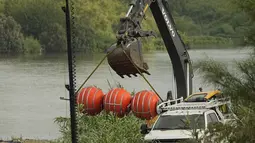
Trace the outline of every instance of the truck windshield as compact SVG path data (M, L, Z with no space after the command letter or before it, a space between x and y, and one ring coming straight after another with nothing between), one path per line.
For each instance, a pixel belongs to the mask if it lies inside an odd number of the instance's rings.
M204 116L199 114L195 114L193 115L170 115L160 116L155 125L153 129L154 130L162 130L167 129L165 130L183 129L204 129L205 127L205 123Z

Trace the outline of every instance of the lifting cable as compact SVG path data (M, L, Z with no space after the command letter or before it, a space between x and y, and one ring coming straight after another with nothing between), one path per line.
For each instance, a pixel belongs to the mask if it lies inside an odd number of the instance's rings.
M112 52L107 53L99 63L89 75L78 89L75 94L76 95L81 89L85 84L91 77L103 62L107 56L117 49L117 46L116 48L111 51Z
M138 68L133 61L132 61L123 48L122 49L124 53L127 57L129 60L138 71L139 73L143 78L146 82L157 95L162 102L163 102L163 100L159 95L158 93L148 80L144 75Z
M123 48L122 46L123 53L126 55L129 60L138 71L139 73L143 78L146 82L156 94L159 98L162 102L163 100L159 95L158 93L148 80L144 75L137 67L127 54ZM81 89L85 84L91 77L103 62L107 56L117 49L117 46L116 48L111 51L112 52L107 53L99 63L89 75L78 89L76 93L75 92L75 96Z

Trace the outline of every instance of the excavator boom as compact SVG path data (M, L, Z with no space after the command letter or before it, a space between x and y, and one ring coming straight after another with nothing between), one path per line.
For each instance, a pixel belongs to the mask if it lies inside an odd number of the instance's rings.
M131 75L138 76L135 74L140 74L145 73L149 75L151 74L148 71L149 68L146 62L144 61L142 53L142 44L140 38L151 36L155 36L155 33L152 31L143 31L141 27L141 23L145 16L145 13L148 8L150 8L166 48L171 61L176 81L177 93L178 98L182 97L185 98L192 93L192 79L193 75L191 61L185 45L177 31L175 24L168 5L167 0L133 0L127 13L126 17L120 19L120 27L118 31L116 37L118 41L107 50L108 54L108 62L112 69L120 76L124 79L124 75L131 77Z

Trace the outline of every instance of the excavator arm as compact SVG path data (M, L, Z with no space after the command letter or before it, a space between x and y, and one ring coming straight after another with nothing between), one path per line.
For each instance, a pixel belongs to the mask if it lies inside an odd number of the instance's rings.
M151 31L143 31L141 25L142 22L145 17L145 12L149 7L151 11L160 33L163 40L169 56L171 61L174 74L176 80L177 94L178 98L182 97L185 98L192 93L192 81L193 75L191 61L185 45L177 31L175 24L168 5L167 0L133 0L130 5L130 7L125 17L120 19L120 27L118 31L116 37L118 41L107 50L108 54L107 58L109 64L114 71L120 76L124 79L124 75L131 77L131 75L138 76L135 74L141 74L145 73L149 75L151 74L148 71L149 68L146 62L144 61L142 53L142 43L140 40L141 38L151 36L155 36L155 33Z

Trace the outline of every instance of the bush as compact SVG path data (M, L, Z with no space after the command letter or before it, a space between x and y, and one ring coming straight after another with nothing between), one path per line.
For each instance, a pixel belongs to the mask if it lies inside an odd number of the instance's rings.
M4 1L0 1L0 13L3 13L4 11Z
M65 51L66 47L66 36L65 29L59 24L55 23L55 24L50 25L49 29L46 31L41 33L39 37L40 42L44 49L46 53L56 52L60 52Z
M216 86L221 88L223 93L231 97L232 103L232 109L236 116L235 124L230 125L228 124L217 128L217 133L211 129L210 136L215 135L216 138L220 139L224 139L224 142L255 142L255 134L254 136L255 128L255 95L255 53L246 60L236 63L236 68L230 70L232 71L227 70L225 65L211 60L209 61L200 62L198 65L200 67L200 71L205 74L205 81L212 83Z
M131 114L122 118L118 118L116 117L112 114L106 114L105 112L101 112L99 115L95 116L87 116L82 114L78 114L78 127L79 143L134 143L143 143L142 136L140 133L140 126L143 122ZM62 137L57 141L59 142L64 142L71 143L71 135L70 122L70 118L57 117L55 121L60 127L60 132L62 133Z
M3 53L11 53L20 52L22 48L23 42L23 35L21 32L21 26L10 16L5 16L5 15L0 13L0 52Z
M5 14L13 16L16 21L22 26L22 30L25 36L33 35L34 37L38 39L40 34L43 32L51 30L49 28L51 24L57 23L63 25L64 27L65 21L65 16L61 8L63 1L61 0L13 0L6 0L5 5Z
M33 38L32 36L28 36L30 37L26 37L24 41L24 48L23 50L25 54L39 54L41 51L41 46L38 40Z

